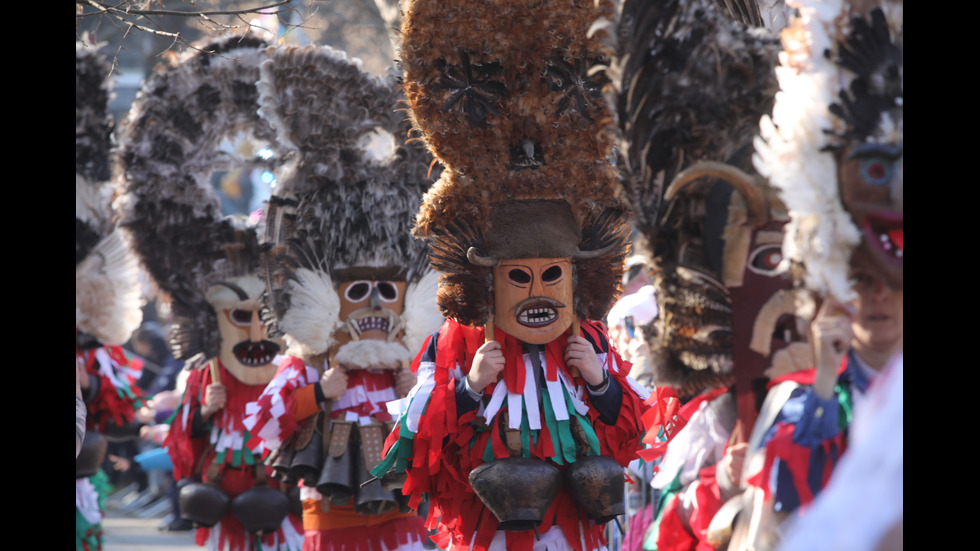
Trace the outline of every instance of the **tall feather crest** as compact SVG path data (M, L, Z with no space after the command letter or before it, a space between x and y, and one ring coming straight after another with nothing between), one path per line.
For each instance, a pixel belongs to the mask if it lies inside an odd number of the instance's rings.
M804 267L804 283L811 289L846 301L855 297L848 275L850 259L863 236L842 203L838 187L837 165L833 152L850 144L871 143L903 146L903 2L891 0L848 1L836 0L827 2L787 1L799 14L783 33L784 52L777 72L780 92L771 117L761 120L754 166L778 188L792 216L783 242L787 259Z
M114 125L108 108L112 92L109 63L98 53L98 47L76 41L76 328L107 344L122 345L142 321L142 294L138 262L125 239L116 229L111 202L115 186L109 182L111 142Z
M395 73L380 78L363 72L358 59L349 59L344 52L327 47L287 46L270 50L261 70L259 114L268 120L290 152L268 212L265 236L271 247L265 258L270 303L277 319L278 330L315 355L334 345L332 335L338 324L339 298L335 296L336 271L344 268L397 269L409 284L407 300L414 300L415 307L404 315L421 317L406 324L434 332L430 310L434 310L434 291L426 283L425 242L410 235L411 222L425 187L431 158L419 144L404 143L409 125L398 109L401 99Z
M770 113L777 88L774 69L779 48L777 36L760 26L748 27L745 22L760 25L773 16L752 2L719 2L715 0L626 0L619 18L620 49L614 71L618 92L616 103L622 135L623 185L633 211L642 255L650 259L651 275L657 289L659 320L649 330L658 336L652 342L656 384L678 387L686 395L694 395L709 387L727 386L733 382L733 306L724 271L724 238L734 235L731 226L745 224L745 219L728 218L740 198L730 185L711 178L676 193L667 188L681 172L701 162L721 163L752 174L752 140L762 116Z
M257 38L229 36L206 43L184 56L172 56L156 67L136 96L120 136L117 172L122 192L116 202L123 228L131 234L142 263L168 300L174 319L170 340L177 359L207 359L219 355L220 342L215 311L206 299L206 291L218 281L258 273L259 255L257 223L242 216L224 217L219 198L211 184L212 171L258 166L265 161L222 146L227 142L244 139L259 144L274 144L275 135L268 123L258 116L258 92L256 86L266 41Z

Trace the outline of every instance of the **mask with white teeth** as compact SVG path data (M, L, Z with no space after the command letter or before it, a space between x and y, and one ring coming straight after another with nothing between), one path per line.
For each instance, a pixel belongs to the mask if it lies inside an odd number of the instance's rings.
M272 362L282 349L282 342L268 339L267 329L260 316L261 281L253 277L244 277L217 285L208 292L208 299L217 312L218 327L221 338L220 357L223 366L240 382L250 385L263 385L271 381L278 367Z
M344 323L335 336L337 343L335 360L349 368L394 368L408 361L409 357L401 341L403 334L402 314L404 309L407 281L372 279L359 279L340 282L338 289L340 304L339 318Z
M574 318L572 283L572 266L569 258L523 258L502 260L493 270L494 290L494 324L500 329L524 342L534 344L545 344L557 338L569 328Z

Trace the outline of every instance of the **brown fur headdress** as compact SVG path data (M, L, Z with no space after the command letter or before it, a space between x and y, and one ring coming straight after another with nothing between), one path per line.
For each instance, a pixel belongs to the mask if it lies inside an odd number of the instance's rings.
M426 194L413 233L429 241L431 266L442 273L438 301L444 315L464 324L482 325L493 316L491 264L500 258L572 256L575 260L576 291L575 313L581 318L602 319L618 293L629 239L629 212L616 193L617 175L613 161L614 119L604 94L609 82L604 70L610 55L605 43L610 37L600 24L613 14L612 3L568 0L548 3L414 0L407 3L403 19L399 54L413 126L444 168L441 177Z

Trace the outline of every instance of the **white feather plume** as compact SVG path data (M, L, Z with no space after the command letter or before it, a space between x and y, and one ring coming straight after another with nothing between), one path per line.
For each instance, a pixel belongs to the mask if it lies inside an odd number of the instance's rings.
M125 343L142 321L142 298L138 259L131 251L118 229L100 241L86 258L76 266L76 328L93 335L102 343L118 345Z
M836 121L828 109L835 99L834 94L841 88L839 68L821 53L831 50L834 18L841 13L842 0L833 0L819 3L787 2L799 9L799 18L783 34L784 51L780 57L781 65L776 69L780 90L776 96L772 118L764 117L760 123L760 137L755 140L754 166L779 190L792 218L785 229L784 258L804 264L806 286L823 294L829 294L846 301L854 297L847 275L851 253L860 241L860 233L841 203L837 186L837 171L834 157L823 149L828 143L826 132L834 128Z
M279 322L280 329L303 348L314 354L322 354L335 344L333 335L339 324L340 300L329 274L322 271L315 271L305 268L296 270L295 277L288 281L291 297L291 306Z
M423 345L427 337L439 329L445 320L439 309L435 307L439 273L433 270L428 270L416 283L410 284L406 291L403 318L405 330L403 341L408 350L417 353Z

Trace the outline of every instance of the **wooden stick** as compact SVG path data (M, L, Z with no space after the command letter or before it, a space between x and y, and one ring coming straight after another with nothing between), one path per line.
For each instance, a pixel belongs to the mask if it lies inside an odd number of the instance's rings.
M212 378L212 383L220 383L220 375L219 370L217 364L217 358L212 358L209 362L210 373Z
M493 320L489 320L485 326L485 342L489 342L494 340L494 325Z

